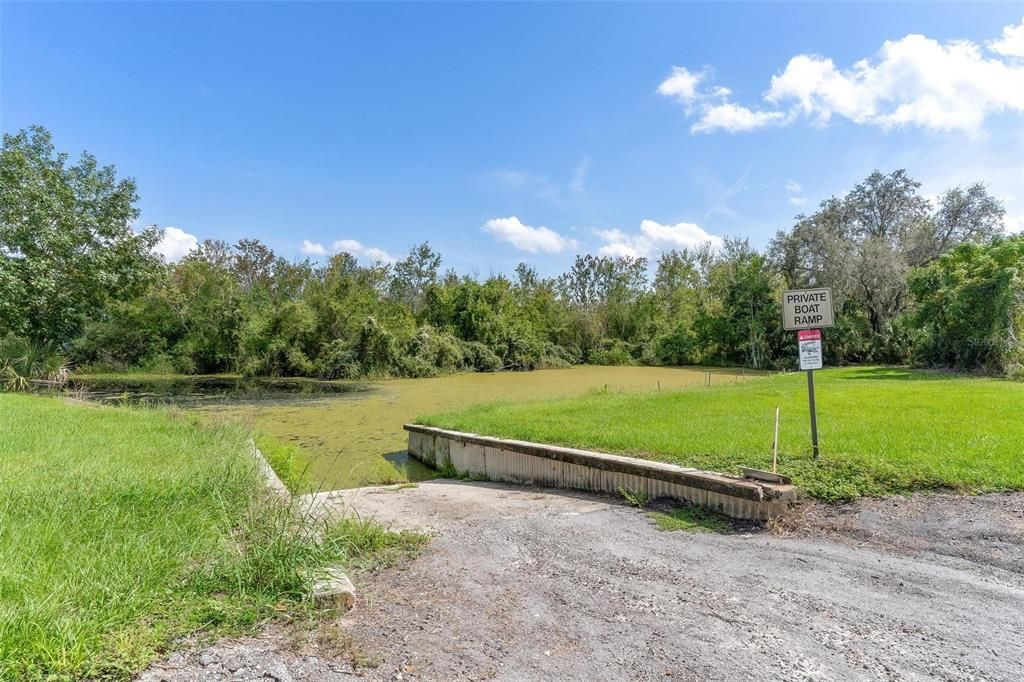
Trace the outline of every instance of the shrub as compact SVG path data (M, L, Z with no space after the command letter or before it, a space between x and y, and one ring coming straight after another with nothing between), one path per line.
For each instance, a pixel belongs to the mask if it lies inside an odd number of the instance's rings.
M503 368L515 370L531 370L537 367L542 355L543 344L526 329L510 329L500 342L503 353Z
M437 330L429 325L424 325L418 331L411 343L406 356L411 355L420 362L433 367L440 372L455 372L463 366L464 360L462 349L457 339L449 333Z
M590 357L590 363L598 365L628 365L633 364L633 358L628 345L623 341L617 339L607 341L603 344L602 348L592 353Z
M465 367L487 372L496 371L502 369L502 360L496 353L483 343L475 341L459 341Z
M329 379L347 379L358 378L363 372L354 349L350 347L342 340L336 339L325 345L317 362L316 373L320 378Z
M655 350L655 358L658 364L669 365L682 365L695 364L698 356L696 338L691 329L685 325L678 325L674 330L658 339Z
M369 374L387 374L395 367L398 354L394 337L388 330L381 326L373 316L366 318L360 330L358 341L355 348L356 357L365 372Z
M920 364L949 366L965 369L979 369L1006 374L1017 365L1024 363L1024 253L1024 235L996 240L988 244L964 244L926 267L915 270L910 277L910 289L919 305L913 321L922 329L922 336L916 348L915 358Z
M11 391L26 391L41 385L63 385L67 380L70 368L66 357L58 351L53 343L36 343L20 337L8 336L0 341L0 388Z

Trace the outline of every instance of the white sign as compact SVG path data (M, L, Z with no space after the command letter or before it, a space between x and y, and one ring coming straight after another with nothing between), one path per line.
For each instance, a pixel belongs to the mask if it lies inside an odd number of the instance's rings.
M792 290L784 291L782 295L784 330L815 329L833 326L833 313L831 288L820 288L818 289Z
M822 356L822 349L821 332L818 330L807 330L798 332L799 357L801 370L809 370L820 369L823 367Z

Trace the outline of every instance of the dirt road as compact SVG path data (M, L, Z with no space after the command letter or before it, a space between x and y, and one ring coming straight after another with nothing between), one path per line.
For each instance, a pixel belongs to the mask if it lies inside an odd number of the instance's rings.
M438 535L418 559L403 566L357 577L361 600L331 637L320 634L297 646L294 634L276 625L260 637L179 655L144 674L143 680L229 679L328 680L350 678L424 680L487 679L520 680L1024 680L1024 494L971 498L940 496L868 501L839 508L811 507L778 535L763 531L722 534L659 531L645 513L607 497L487 484L435 481L410 489L364 489L333 496L328 504L403 527L429 528Z

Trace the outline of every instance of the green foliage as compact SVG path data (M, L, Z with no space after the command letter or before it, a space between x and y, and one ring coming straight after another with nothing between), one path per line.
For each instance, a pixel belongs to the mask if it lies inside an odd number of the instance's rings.
M629 505L639 508L645 507L650 501L647 493L643 490L626 487L620 487L616 489L618 493Z
M57 350L53 343L45 342L34 342L27 339L11 336L0 338L0 389L11 391L26 391L38 386L64 385L69 373L69 365L66 357Z
M721 362L748 366L758 369L773 366L775 359L784 357L780 304L782 287L777 277L770 268L766 257L751 249L746 241L727 240L725 246L726 260L711 272L710 288L714 295L715 305L699 307L697 329L698 343L702 348L709 349L714 357Z
M355 357L367 374L386 375L395 364L397 359L397 344L393 333L384 327L373 317L367 317L360 330L355 347Z
M670 332L659 337L656 343L656 358L658 364L667 365L680 365L695 364L699 356L696 336L686 323L678 325Z
M925 364L1008 373L1024 364L1024 237L1018 236L981 244L966 243L911 275L910 288L918 306L914 319L922 331L923 339L917 346L917 358Z
M629 346L622 340L615 339L607 341L603 347L594 351L589 358L592 364L613 366L618 365L626 365L633 364L634 360L630 352Z
M485 344L475 341L460 341L460 345L463 358L466 368L474 370L488 372L500 370L502 367L502 360L492 349Z
M100 167L96 159L84 152L78 163L68 166L66 154L55 152L49 132L39 126L13 135L4 134L0 156L0 330L40 341L67 342L77 335L86 321L100 316L106 304L133 296L160 272L159 258L150 253L159 236L155 228L133 233L132 224L138 217L136 186L131 179L117 179L113 166Z

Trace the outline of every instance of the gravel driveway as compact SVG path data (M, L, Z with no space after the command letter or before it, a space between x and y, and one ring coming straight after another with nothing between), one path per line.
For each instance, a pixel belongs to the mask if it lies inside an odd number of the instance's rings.
M606 496L479 483L432 481L407 489L363 489L321 498L334 510L348 509L402 527L427 528L438 534L417 559L398 567L355 577L361 594L357 608L338 623L302 635L277 624L258 637L179 654L143 674L143 680L242 679L329 680L353 678L423 680L1013 680L1024 680L1024 494L967 497L940 495L866 501L839 507L810 505L773 532L746 528L724 534L659 531L645 513Z

